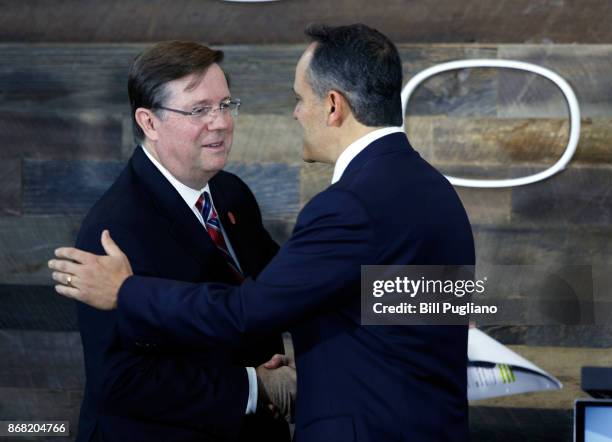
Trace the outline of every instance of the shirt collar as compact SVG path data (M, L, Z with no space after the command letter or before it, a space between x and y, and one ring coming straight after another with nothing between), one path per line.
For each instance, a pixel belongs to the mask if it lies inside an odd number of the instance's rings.
M201 190L193 189L187 186L174 177L169 171L150 154L145 146L140 145L144 152L151 161L170 183L175 189L190 208L194 207L201 194L205 191L211 192L210 191L208 182Z
M387 127L378 129L371 132L358 139L351 144L341 153L336 162L335 165L331 183L333 184L339 181L350 162L363 150L369 145L378 139L396 132L404 132L403 127Z

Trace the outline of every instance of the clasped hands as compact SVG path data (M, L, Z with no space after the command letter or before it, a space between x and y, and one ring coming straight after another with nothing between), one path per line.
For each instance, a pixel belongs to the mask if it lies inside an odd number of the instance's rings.
M284 355L276 354L267 362L256 368L258 387L258 412L270 412L275 418L283 418L289 422L292 422L295 412L295 402L297 394L296 373L295 364L292 358Z

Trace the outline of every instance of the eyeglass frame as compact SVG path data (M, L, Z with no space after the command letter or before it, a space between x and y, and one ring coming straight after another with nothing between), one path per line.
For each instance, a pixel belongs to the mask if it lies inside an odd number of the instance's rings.
M200 113L196 113L196 110L189 111L185 111L177 109L167 107L163 106L157 106L151 109L159 109L164 110L180 114L185 116L189 116L203 119L209 117L212 122L217 111L220 111L225 114L229 108L231 103L237 105L234 111L230 111L230 115L233 117L237 117L241 104L241 100L238 98L231 98L223 101L216 107L210 106L203 106L200 108ZM209 108L208 112L204 115L201 115L201 113L205 108ZM227 104L226 108L220 107L225 104ZM235 115L231 113L235 112Z

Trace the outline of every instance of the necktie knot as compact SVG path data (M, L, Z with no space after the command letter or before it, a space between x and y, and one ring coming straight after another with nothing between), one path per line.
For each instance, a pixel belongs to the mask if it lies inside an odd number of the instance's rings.
M210 211L212 206L210 196L208 192L204 191L199 197L195 205L198 210L202 215L205 222L210 215Z

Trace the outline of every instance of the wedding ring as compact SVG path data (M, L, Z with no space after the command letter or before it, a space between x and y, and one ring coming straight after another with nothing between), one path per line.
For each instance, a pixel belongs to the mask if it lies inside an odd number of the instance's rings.
M67 284L68 286L72 286L72 275L69 275L67 278Z

